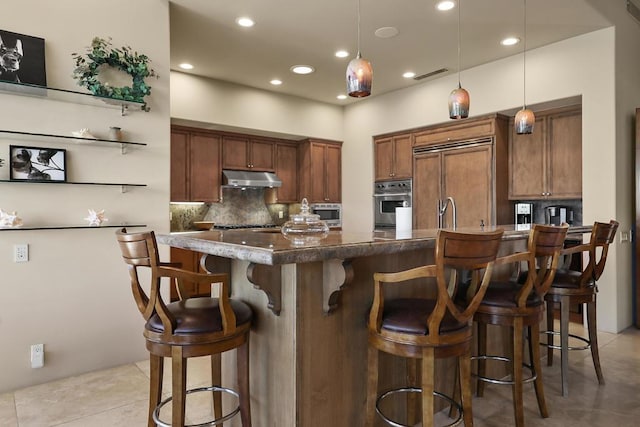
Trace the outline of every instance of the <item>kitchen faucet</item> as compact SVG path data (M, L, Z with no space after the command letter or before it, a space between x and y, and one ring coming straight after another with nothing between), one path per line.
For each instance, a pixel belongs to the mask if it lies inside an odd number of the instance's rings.
M447 197L446 201L438 200L438 228L444 228L444 216L448 207L450 203L452 207L452 215L453 229L455 230L457 227L457 215L455 202L453 197Z

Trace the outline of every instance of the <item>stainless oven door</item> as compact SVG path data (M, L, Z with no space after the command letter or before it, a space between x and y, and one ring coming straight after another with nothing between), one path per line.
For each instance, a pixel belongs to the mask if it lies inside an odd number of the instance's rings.
M375 227L393 227L396 223L396 218L395 211L397 207L403 207L403 205L406 201L410 207L411 205L411 195L406 193L399 193L395 194L374 194L374 219Z

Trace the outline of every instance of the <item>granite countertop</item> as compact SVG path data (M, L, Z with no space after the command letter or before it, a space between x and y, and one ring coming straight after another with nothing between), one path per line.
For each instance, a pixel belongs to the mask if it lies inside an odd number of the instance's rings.
M320 261L330 259L343 259L382 254L389 254L406 251L433 247L438 229L414 230L398 236L395 231L354 232L342 231L330 231L326 238L317 243L302 245L295 245L276 230L272 229L243 230L216 230L197 232L163 234L156 236L159 243L222 257L249 261L254 263L271 265ZM490 231L500 228L505 231L503 239L507 240L527 238L528 230L516 230L513 225L503 225L494 227L457 228L462 232L471 232ZM591 226L571 226L568 233L575 234L587 233L591 231Z

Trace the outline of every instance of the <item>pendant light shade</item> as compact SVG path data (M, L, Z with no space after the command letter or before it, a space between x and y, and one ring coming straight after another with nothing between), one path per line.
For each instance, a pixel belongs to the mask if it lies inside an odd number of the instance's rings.
M459 87L451 92L449 96L449 100L448 104L449 110L449 115L451 119L460 119L467 118L469 114L470 97L468 91L462 88L459 83Z
M461 0L459 0L458 3L458 88L455 89L450 93L448 102L449 116L452 119L463 119L469 117L470 99L469 92L462 87L460 81L460 61L461 45L460 28Z
M535 122L535 116L532 110L528 109L526 106L526 0L523 0L524 4L523 21L523 33L524 31L523 40L523 107L516 115L514 121L514 126L516 134L532 134Z
M346 73L347 92L350 97L365 97L371 95L373 72L371 64L368 60L362 58L360 50L360 0L357 0L357 46L358 52L356 58L350 61L347 68Z
M357 57L350 61L347 68L346 75L348 95L352 97L365 97L371 95L372 77L373 71L370 62L362 58L360 52L358 52Z
M535 121L535 116L532 110L528 109L525 107L518 111L515 117L514 124L516 134L532 134Z

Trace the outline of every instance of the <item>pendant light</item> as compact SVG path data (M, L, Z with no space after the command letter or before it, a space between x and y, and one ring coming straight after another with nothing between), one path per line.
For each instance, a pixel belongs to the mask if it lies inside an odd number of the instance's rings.
M346 72L347 94L352 97L365 97L371 95L372 76L373 72L370 62L362 58L360 50L360 0L357 0L357 55L348 65Z
M523 19L524 23L523 28L524 28L523 41L523 108L519 111L517 113L514 120L514 125L516 134L532 134L535 122L535 116L532 110L528 109L526 106L526 0L524 0L524 8Z
M448 103L450 119L463 119L468 117L469 113L470 99L468 91L462 88L460 81L460 67L461 45L460 26L461 4L461 0L459 0L458 3L458 88L455 89L450 93Z

